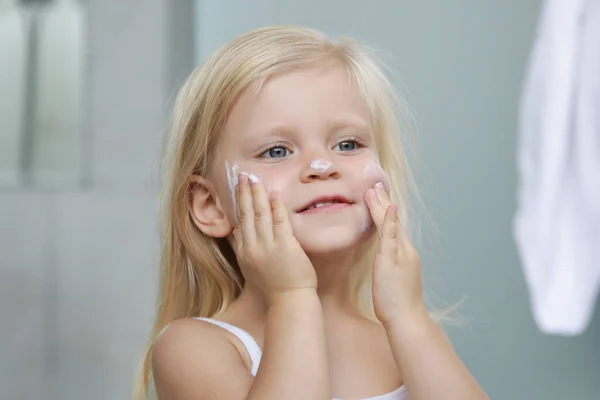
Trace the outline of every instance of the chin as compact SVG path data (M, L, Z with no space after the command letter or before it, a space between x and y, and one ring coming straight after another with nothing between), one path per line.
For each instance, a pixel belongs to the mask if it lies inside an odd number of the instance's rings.
M352 251L368 240L372 232L362 232L359 228L355 229L350 229L347 227L333 227L311 232L299 232L295 233L296 238L306 253L312 255L325 255Z
M301 246L307 254L321 256L354 251L371 237L374 231L372 222L368 216L368 210L364 207L352 207L348 209L331 212L326 212L309 215L296 214L291 218L291 222L294 234Z

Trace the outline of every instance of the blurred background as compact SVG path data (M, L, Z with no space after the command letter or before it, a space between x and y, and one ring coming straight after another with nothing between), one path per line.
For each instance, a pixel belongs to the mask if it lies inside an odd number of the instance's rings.
M542 335L532 321L528 294L512 234L516 192L516 143L518 110L524 76L540 10L541 0L452 1L264 0L95 0L0 1L0 399L131 399L134 375L153 322L158 262L157 231L158 171L169 105L186 75L213 50L236 35L254 27L275 24L302 24L332 35L346 34L377 48L392 71L392 79L411 108L418 128L419 154L415 170L428 213L421 246L426 290L438 300L450 304L465 298L460 314L464 326L447 328L458 353L492 399L589 400L600 398L600 311L584 334L572 337Z

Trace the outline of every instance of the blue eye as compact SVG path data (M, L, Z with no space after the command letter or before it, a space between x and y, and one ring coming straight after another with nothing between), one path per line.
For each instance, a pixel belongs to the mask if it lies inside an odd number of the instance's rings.
M347 140L337 144L335 147L339 147L341 151L349 151L356 150L356 149L358 146L357 142L353 140Z
M263 153L262 152L261 157L270 158L281 158L287 156L289 151L288 149L282 146L274 146L267 150Z

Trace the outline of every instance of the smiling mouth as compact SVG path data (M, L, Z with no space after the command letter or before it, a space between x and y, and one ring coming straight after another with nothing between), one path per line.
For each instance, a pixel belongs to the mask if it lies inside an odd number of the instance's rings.
M322 207L333 204L340 204L338 203L348 204L340 201L334 200L332 201L320 201L315 203L301 211L302 212L313 209Z
M353 204L348 202L336 200L332 200L330 201L322 201L316 202L302 210L298 212L302 214L330 211L334 211L343 209L351 206Z

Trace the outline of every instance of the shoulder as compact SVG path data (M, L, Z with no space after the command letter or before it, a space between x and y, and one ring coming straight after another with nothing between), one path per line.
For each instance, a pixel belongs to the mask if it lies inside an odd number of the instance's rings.
M208 399L217 398L228 399L244 398L251 384L252 377L240 358L237 350L223 333L222 329L204 321L188 318L173 321L159 334L152 346L152 367L154 381L159 398L180 399ZM239 383L231 386L231 382Z

